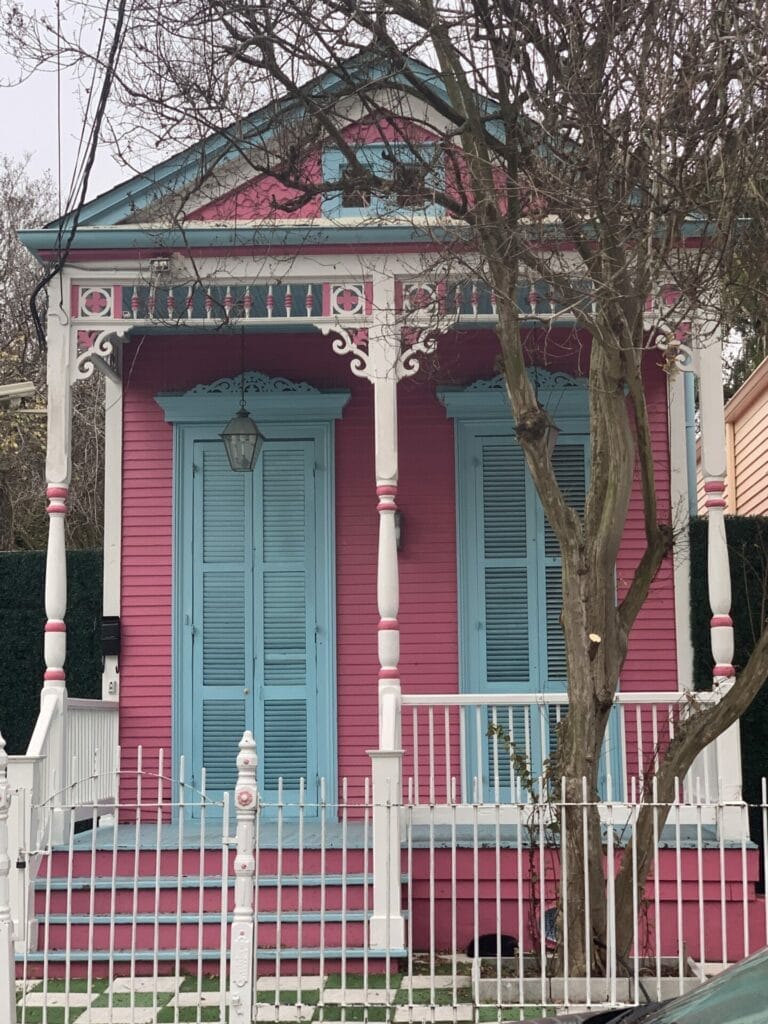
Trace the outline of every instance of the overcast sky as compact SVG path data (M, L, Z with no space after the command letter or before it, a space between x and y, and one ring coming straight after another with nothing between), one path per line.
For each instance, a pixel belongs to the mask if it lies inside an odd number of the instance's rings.
M54 72L37 72L27 82L11 87L1 83L18 80L18 70L13 61L0 52L0 129L3 137L0 145L5 153L20 160L26 153L30 157L29 172L34 178L50 171L55 186L57 178L57 147L56 78ZM65 200L68 193L74 170L82 122L76 84L62 77L62 191ZM96 196L132 175L119 167L106 148L100 148L90 177L89 198Z

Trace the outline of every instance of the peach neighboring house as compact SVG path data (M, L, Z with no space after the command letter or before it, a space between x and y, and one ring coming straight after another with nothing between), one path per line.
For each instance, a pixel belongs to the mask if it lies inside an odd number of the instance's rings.
M727 468L725 496L727 515L768 515L768 447L765 440L768 433L768 357L752 373L725 405L725 417ZM699 444L697 444L697 505L699 514L705 514L703 481L701 476Z

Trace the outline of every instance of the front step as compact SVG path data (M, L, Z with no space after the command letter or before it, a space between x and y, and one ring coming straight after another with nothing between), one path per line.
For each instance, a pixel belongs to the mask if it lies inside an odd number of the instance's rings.
M55 851L49 864L43 864L34 888L40 950L26 955L27 972L41 972L46 962L51 976L65 972L67 961L75 974L86 973L89 963L95 976L133 971L142 976L163 968L219 973L223 910L227 932L232 919L235 881L231 856L222 860L221 852L206 851L202 858L197 851L108 850L80 851L69 857L65 851ZM256 955L267 974L279 967L281 974L294 969L332 971L384 970L406 954L398 948L388 955L366 949L367 922L372 904L372 881L362 870L368 863L365 850L287 851L261 850L256 895ZM225 886L218 871L228 872Z
M46 975L55 979L66 977L67 971L71 978L83 978L89 975L94 978L188 974L194 976L218 975L222 969L219 949L184 948L177 951L144 949L115 951L110 958L107 952L91 953L87 950L57 950L47 953L39 951L16 955L17 978L24 976L32 980ZM275 975L279 970L280 976L339 974L396 974L401 960L407 957L406 949L393 949L387 954L362 948L328 948L321 958L318 950L287 948L274 949L259 947L256 951L259 977Z

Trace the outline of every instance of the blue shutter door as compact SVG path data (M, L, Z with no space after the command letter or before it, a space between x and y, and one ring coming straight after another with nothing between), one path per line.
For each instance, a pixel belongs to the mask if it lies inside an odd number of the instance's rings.
M194 444L193 513L191 740L182 739L181 749L190 754L195 783L200 784L200 765L206 768L208 794L216 798L235 787L235 758L243 731L251 728L258 744L260 790L268 802L278 795L278 779L282 779L284 800L294 804L299 796L299 780L304 777L306 802L316 802L318 769L317 676L315 653L317 552L315 539L317 512L314 485L315 441L266 441L253 475L231 471L221 441L199 441Z
M532 613L531 587L536 581L536 549L530 544L529 529L532 508L523 455L508 425L506 431L487 435L477 432L466 447L461 471L465 496L467 536L462 539L470 545L469 557L463 560L475 577L469 586L473 597L467 604L471 637L466 638L471 649L471 678L465 681L465 689L487 693L528 692L535 669L536 645L531 643L531 631L538 627ZM511 778L510 758L502 741L487 736L488 727L495 724L509 734L519 753L524 754L530 745L525 713L521 708L499 707L486 710L480 731L471 712L466 723L470 769L470 788L476 779L486 800L508 796Z
M526 476L523 454L512 438L485 437L478 439L480 482L477 492L481 505L478 518L479 564L483 577L482 581L484 612L484 655L480 676L480 688L486 692L508 692L527 688L533 668L530 662L531 648L529 641L529 583L533 576L533 552L527 536L526 493Z
M192 771L196 785L200 786L200 766L205 766L207 792L215 797L234 787L236 776L234 759L241 736L253 716L251 676L252 656L252 631L250 627L253 615L251 571L252 524L252 497L249 477L231 472L221 442L196 442L194 451L193 608L192 639L192 696L196 713L192 717Z
M283 798L294 803L299 797L300 779L305 779L305 798L310 803L317 800L317 742L315 632L316 622L314 456L312 441L266 443L256 471L256 538L254 568L254 589L257 603L256 682L258 693L256 735L260 758L261 786L268 800L278 796L278 780L282 778Z

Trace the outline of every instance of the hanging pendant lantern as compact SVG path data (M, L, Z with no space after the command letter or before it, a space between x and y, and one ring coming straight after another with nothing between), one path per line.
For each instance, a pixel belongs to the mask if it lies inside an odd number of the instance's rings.
M235 472L252 472L264 443L264 438L253 419L249 415L245 405L244 333L244 329L241 333L241 386L240 407L237 413L227 424L220 436L223 441L230 467Z
M243 402L237 414L229 422L220 435L223 440L230 467L235 472L249 472L253 470L264 442L263 436L245 407Z

